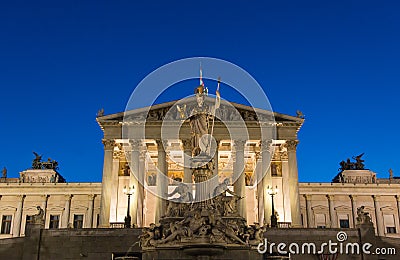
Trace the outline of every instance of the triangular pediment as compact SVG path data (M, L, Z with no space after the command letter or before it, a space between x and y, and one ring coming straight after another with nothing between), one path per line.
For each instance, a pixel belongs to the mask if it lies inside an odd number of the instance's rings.
M292 116L257 108L241 104L229 102L229 106L222 103L219 109L217 110L216 115L223 119L234 120L239 116L246 122L258 122L260 117L264 117L259 120L273 120L277 123L290 123L298 125L299 127L304 123L304 118L296 116ZM145 107L123 112L107 115L97 117L97 121L101 124L103 122L120 122L124 121L124 117L128 117L132 120L161 121L168 117L167 119L178 119L180 115L175 106L174 105L179 101L171 101L165 103L157 104L150 107ZM187 107L185 106L187 113L195 106L195 98L191 104L189 101ZM207 97L205 102L212 105L215 101L215 98ZM238 112L230 112L235 109Z

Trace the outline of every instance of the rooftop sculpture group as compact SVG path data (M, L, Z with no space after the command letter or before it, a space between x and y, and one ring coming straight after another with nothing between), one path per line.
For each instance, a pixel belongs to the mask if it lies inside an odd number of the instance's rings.
M365 165L364 164L364 160L360 158L365 154L363 153L357 156L353 156L352 159L356 161L355 162L351 162L349 157L346 161L341 161L339 171L350 170L364 170Z
M35 159L33 159L32 164L32 169L51 169L55 171L59 170L58 169L58 162L50 158L49 157L47 161L42 161L42 155L40 155L35 152L32 153L35 155Z

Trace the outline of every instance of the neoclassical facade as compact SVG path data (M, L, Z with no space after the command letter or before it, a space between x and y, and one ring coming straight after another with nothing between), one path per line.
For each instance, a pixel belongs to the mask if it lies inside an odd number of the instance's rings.
M124 119L125 113L98 116L97 121L104 133L102 141L104 145L103 175L101 183L65 183L52 181L48 178L15 179L3 177L0 182L0 238L24 236L25 226L30 220L30 216L37 213L36 207L40 206L45 211L45 228L91 228L122 227L128 211L132 217L132 223L137 227L147 226L158 221L166 212L166 200L155 195L173 192L178 182L193 183L190 168L184 167L186 158L184 154L190 154L190 126L188 122L182 121L178 138L161 138L161 130L165 117L172 108L175 101L156 105L146 110L141 109L130 111L129 115L141 122L145 119L145 136L126 138L123 133ZM223 122L223 117L230 117L228 108L215 123L213 135L215 139L214 170L213 174L220 183L227 179L232 191L244 198L238 204L239 213L251 224L255 222L271 225L272 199L268 192L268 187L278 188L278 192L274 197L275 214L280 228L355 228L358 207L363 206L370 215L374 224L377 236L399 237L400 193L400 182L394 177L387 179L376 179L376 174L368 170L347 171L347 181L327 183L299 183L296 150L299 141L297 135L304 121L301 117L273 113L274 117L275 136L271 139L264 139L260 133L260 124L256 117L269 111L257 111L251 107L239 104L232 104L243 121L248 134L246 139L232 139L228 130L240 132L243 126L229 125ZM36 169L21 172L20 176L26 175L27 171L33 176L48 176L49 170ZM124 187L134 187L128 208L128 197L124 192ZM169 182L158 182L157 177L160 173L166 176Z

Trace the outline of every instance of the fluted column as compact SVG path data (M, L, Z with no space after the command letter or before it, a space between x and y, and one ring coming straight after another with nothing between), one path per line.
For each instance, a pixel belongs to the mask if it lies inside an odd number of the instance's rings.
M41 196L42 200L41 207L43 209L44 213L44 219L46 219L47 207L47 206L49 195L45 194L47 195L43 195Z
M381 196L373 195L374 204L376 221L376 225L378 236L384 236L385 232L384 231L383 216L382 216L380 208L381 208L380 203L380 197Z
M303 196L305 197L306 203L307 225L308 228L312 228L316 226L315 225L313 219L312 205L311 203L312 195L307 194Z
M330 227L333 228L337 228L337 220L334 207L334 202L333 200L334 196L332 195L326 195L328 202L329 209L330 221Z
M109 185L111 190L110 195L110 213L109 222L116 222L118 221L117 217L118 205L118 189L119 177L120 159L122 155L123 151L119 150L117 151L113 151L112 173L111 176Z
M134 186L134 192L132 195L132 199L130 205L130 214L132 217L132 224L137 225L137 220L138 198L138 190L139 186L138 183L139 171L140 147L141 141L139 140L130 140L131 150L132 148L131 155L131 168L129 181L130 185L130 187Z
M397 205L398 217L400 220L400 195L396 195L395 197L397 202Z
M158 169L156 181L157 180L156 186L157 184L157 196L158 194L156 205L155 222L157 223L161 217L165 214L166 210L166 200L162 198L165 197L168 192L168 183L167 181L168 167L165 148L163 148L167 146L167 141L156 140L157 144L158 154L158 160L157 167Z
M93 220L94 206L94 201L96 196L95 194L92 194L88 195L88 212L86 220L86 224L85 227L90 228L92 228L93 224Z
M192 178L192 172L190 168L190 159L192 151L191 148L191 140L189 139L182 139L182 146L184 154L184 170L183 168L184 173L183 182L186 183L193 183ZM189 188L192 189L192 187Z
M110 219L110 208L112 192L113 192L111 184L112 180L112 172L113 164L112 166L113 158L113 152L115 144L115 140L107 139L103 139L102 141L104 145L104 161L103 168L102 185L102 189L100 207L99 226L105 228L109 227Z
M19 237L20 235L21 223L22 219L23 207L24 203L25 195L18 195L18 200L17 211L16 211L14 223L12 233L13 237Z
M213 172L212 179L210 186L209 194L212 195L215 189L219 184L219 170L218 166L219 162L219 148L220 140L214 140L216 141L216 145L215 152L213 158L214 168Z
M145 170L145 166L146 150L144 150L142 145L139 158L139 173L138 188L137 190L138 194L137 211L137 226L139 227L143 227L143 217L144 197L144 184L146 171Z
M353 228L355 228L357 224L357 219L356 221L357 215L357 211L356 200L355 202L356 196L354 195L349 195L351 202L352 214Z
M234 192L238 195L244 199L239 200L238 203L237 208L238 206L238 212L242 217L246 218L247 216L246 208L245 189L245 178L244 167L245 169L244 160L244 146L246 142L247 141L241 140L234 140L235 154L235 160L233 166L233 174L234 178L238 178L234 184Z
M70 211L72 195L65 195L65 203L63 215L62 217L61 228L67 228L69 223L70 215Z
M298 142L297 140L286 140L286 145L288 152L289 175L289 180L290 202L291 209L292 227L301 227L301 219L300 204L299 195L298 176L297 157L296 153L296 149Z
M272 199L269 195L267 191L267 187L272 187L272 183L271 168L270 166L271 162L271 152L272 148L271 146L272 142L270 140L268 141L265 140L261 142L261 154L262 174L263 178L262 181L262 185L264 201L264 223L268 225L272 224L271 223L272 207Z
M262 226L264 222L264 190L262 180L262 168L261 155L258 151L255 155L256 164L255 169L255 173L257 180L257 192L258 212L258 221Z

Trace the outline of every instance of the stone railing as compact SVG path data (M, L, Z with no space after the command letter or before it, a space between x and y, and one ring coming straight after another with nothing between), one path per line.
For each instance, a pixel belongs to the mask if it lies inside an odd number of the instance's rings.
M278 222L278 228L291 228L291 222Z
M125 223L123 222L111 222L110 224L110 228L125 228Z

